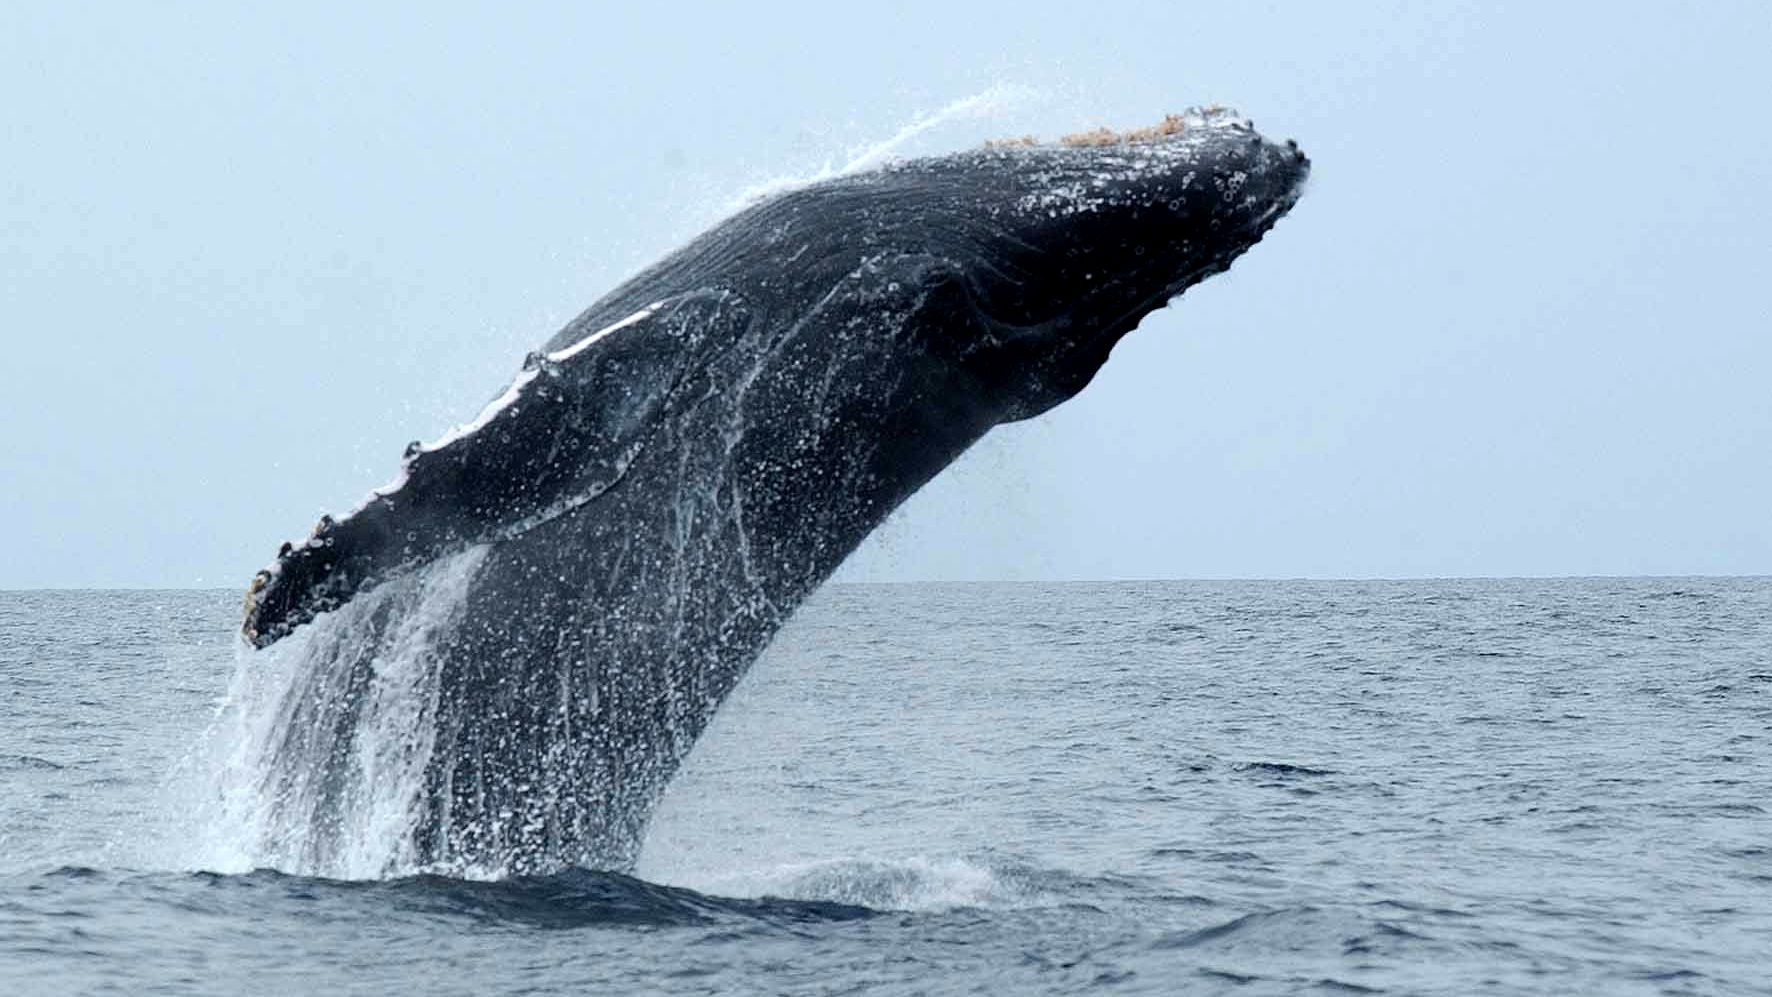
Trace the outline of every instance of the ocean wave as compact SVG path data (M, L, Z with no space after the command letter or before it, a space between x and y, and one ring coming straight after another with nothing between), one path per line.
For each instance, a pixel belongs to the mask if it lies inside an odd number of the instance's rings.
M568 929L598 927L785 926L861 920L881 913L865 906L813 899L714 896L683 887L653 883L618 873L575 868L549 875L486 881L427 874L386 880L343 880L293 875L266 868L238 874L207 872L137 872L65 866L31 876L52 895L85 886L146 896L189 913L237 914L251 920L269 906L317 905L336 914L391 913L541 929Z
M63 765L37 756L22 754L0 755L0 771L9 770L43 770L50 771L64 769Z

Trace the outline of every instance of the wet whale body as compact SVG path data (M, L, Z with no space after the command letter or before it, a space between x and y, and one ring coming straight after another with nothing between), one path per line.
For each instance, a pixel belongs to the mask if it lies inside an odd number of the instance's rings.
M242 634L257 647L330 625L351 635L309 639L301 666L332 678L294 687L267 784L300 823L316 865L351 821L341 813L371 757L361 729L372 683L409 644L425 591L410 580L450 558L465 565L459 603L425 625L423 734L402 749L419 782L396 828L414 865L507 874L632 866L654 801L724 697L796 607L898 505L996 424L1038 415L1084 388L1119 339L1189 286L1226 268L1294 205L1309 168L1296 144L1268 142L1234 112L1210 108L1128 135L1094 132L1046 145L1023 140L829 179L755 203L628 281L558 332L476 420L406 454L398 479L283 552L250 586Z

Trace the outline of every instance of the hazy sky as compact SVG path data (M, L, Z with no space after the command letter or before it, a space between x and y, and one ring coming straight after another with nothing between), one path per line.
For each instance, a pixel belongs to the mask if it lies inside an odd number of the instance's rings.
M575 4L516 13L501 5L146 4L11 4L0 50L0 586L241 586L279 544L393 476L402 446L472 417L532 348L627 273L694 234L756 184L834 166L951 101L1006 85L1032 91L993 116L962 117L918 136L903 153L944 152L999 135L1141 125L1193 102L1234 104L1274 138L1296 137L1314 159L1312 190L1263 245L1130 335L1085 394L1038 421L1002 429L910 503L848 570L850 578L1117 577L1772 573L1772 59L1772 18L1762 3L822 4L799 7Z

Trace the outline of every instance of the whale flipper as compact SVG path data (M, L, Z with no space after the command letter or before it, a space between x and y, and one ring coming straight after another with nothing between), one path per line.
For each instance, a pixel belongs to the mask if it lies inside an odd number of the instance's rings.
M269 644L296 626L405 569L475 543L505 541L593 500L618 481L659 425L658 415L706 347L737 338L749 316L738 294L703 289L662 299L554 351L531 354L514 381L473 420L430 444L408 448L400 477L346 516L323 518L307 542L289 546L250 588L244 635L257 646Z

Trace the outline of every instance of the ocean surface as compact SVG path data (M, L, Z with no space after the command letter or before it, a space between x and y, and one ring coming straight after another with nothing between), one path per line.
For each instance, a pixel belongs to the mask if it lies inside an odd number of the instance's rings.
M0 994L387 994L707 993L1772 994L1772 579L1635 579L831 586L806 605L725 706L659 809L634 877L585 870L498 883L430 876L342 882L253 867L204 828L206 734L236 672L239 592L0 592Z

